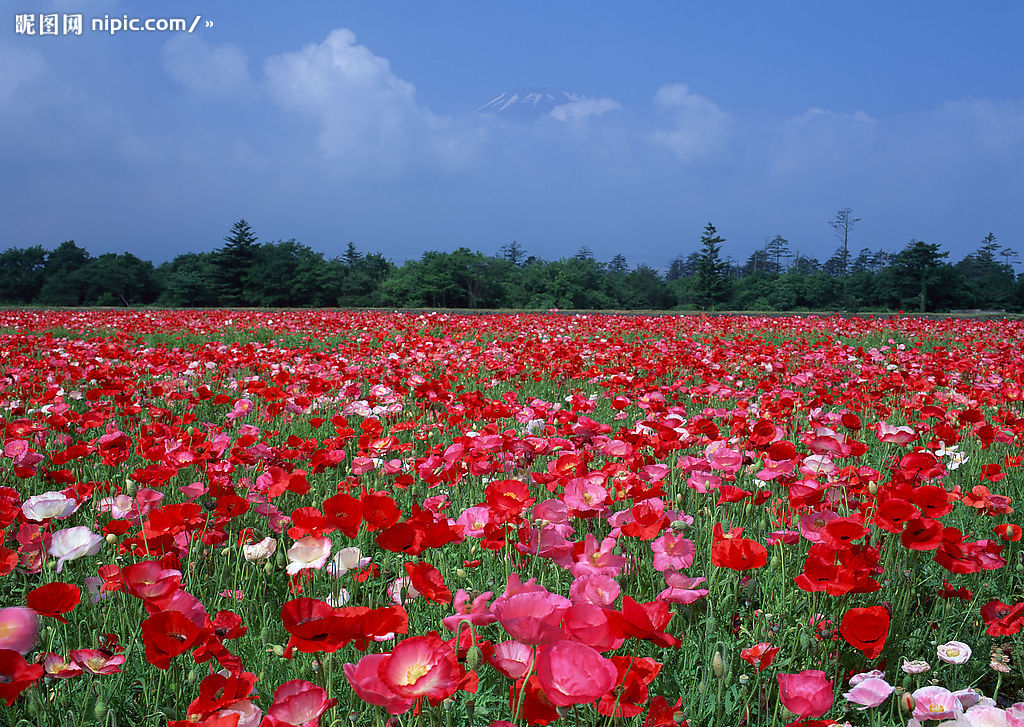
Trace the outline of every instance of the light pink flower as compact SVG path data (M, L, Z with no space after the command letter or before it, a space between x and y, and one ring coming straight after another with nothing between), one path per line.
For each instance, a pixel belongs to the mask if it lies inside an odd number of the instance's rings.
M58 558L56 572L61 572L65 562L77 559L87 555L94 555L98 553L103 542L103 538L84 526L78 526L61 530L53 534L49 550L49 554Z
M937 647L938 658L946 663L955 664L963 664L970 658L972 651L968 645L962 642L954 641L950 641Z
M523 678L531 667L533 655L530 647L517 641L511 640L496 644L490 662L503 674L509 678L514 679Z
M1004 710L994 706L979 704L968 709L963 715L962 720L970 727L1013 727L1009 717L1009 710Z
M77 501L61 492L51 491L30 497L22 504L21 509L26 519L37 522L42 522L53 518L62 519L73 513L77 505Z
M915 660L911 661L904 658L901 668L906 674L917 674L924 673L930 670L930 665L926 662L922 660Z
M805 539L813 543L820 543L822 538L821 532L829 522L838 518L838 513L828 510L810 513L801 517L798 523L798 530Z
M275 692L273 702L268 710L268 715L279 723L296 727L317 727L321 715L334 704L336 700L328 698L326 690L305 680L291 680L280 685Z
M324 566L331 553L332 544L331 539L325 536L318 537L311 535L307 535L295 542L287 552L289 560L286 570L288 575L295 575L302 570L311 568L319 570Z
M696 588L700 584L705 581L705 577L690 578L676 571L665 571L664 576L668 588L660 592L656 598L660 600L684 605L688 605L708 595L709 590Z
M1005 714L1007 721L1007 727L1024 727L1024 702L1018 702L1006 709Z
M946 689L936 686L928 686L917 690L912 695L915 706L913 716L920 720L958 719L964 712L963 706L953 693Z
M871 677L859 682L848 692L843 695L848 701L861 705L861 709L873 708L881 705L893 691L893 687L881 678Z

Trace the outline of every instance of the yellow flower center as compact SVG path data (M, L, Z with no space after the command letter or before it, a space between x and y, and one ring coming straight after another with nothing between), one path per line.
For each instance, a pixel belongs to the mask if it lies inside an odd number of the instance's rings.
M947 711L946 707L940 704L933 703L928 706L928 713L941 713Z
M407 668L404 679L401 683L404 685L414 684L418 680L429 672L429 668L425 665L421 663L414 663Z

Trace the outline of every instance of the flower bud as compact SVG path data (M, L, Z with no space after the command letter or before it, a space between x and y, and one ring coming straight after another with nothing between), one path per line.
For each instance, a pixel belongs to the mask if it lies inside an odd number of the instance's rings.
M911 693L907 692L901 696L899 701L900 707L903 711L908 713L913 712L915 705L915 700Z
M471 669L475 669L482 663L482 653L479 647L474 645L467 650L466 659L466 663Z
M724 661L720 652L716 650L712 659L712 670L715 677L720 680L724 678L725 672L725 668Z

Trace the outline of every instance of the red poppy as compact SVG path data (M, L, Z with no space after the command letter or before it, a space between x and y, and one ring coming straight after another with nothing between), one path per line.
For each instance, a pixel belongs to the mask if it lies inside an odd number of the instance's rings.
M741 538L743 528L732 528L728 534L724 533L721 524L715 524L713 535L714 539L711 555L712 564L718 567L722 567L740 571L761 568L767 564L767 550L764 545L752 540Z
M887 610L881 606L874 606L865 608L852 608L844 614L840 624L840 633L846 642L859 650L869 659L876 659L883 650L890 626L890 616Z
M426 562L422 561L416 564L405 563L404 567L411 581L413 587L429 600L439 603L451 603L454 594L446 587L441 572Z
M656 537L668 523L668 519L665 515L662 508L656 507L646 500L635 505L631 508L630 513L633 519L622 527L622 531L625 535L643 540L650 540Z
M1024 535L1024 529L1020 525L1007 523L994 526L993 530L1002 540L1009 542L1017 542L1021 540Z
M356 538L363 518L363 508L362 501L357 499L346 493L342 492L328 499L323 502L323 511L330 524L350 538Z
M760 643L745 649L740 652L740 658L754 666L757 671L765 669L772 664L776 656L780 652L780 647L773 647L768 643Z
M76 586L60 582L55 582L33 589L27 596L27 605L41 615L52 617L66 625L67 621L63 614L71 612L79 604L81 597L80 589Z
M642 713L649 698L649 685L660 672L662 665L650 657L612 656L611 660L617 670L616 685L612 690L602 696L598 704L598 712L603 715L630 718Z
M944 527L938 520L918 517L908 521L901 537L902 544L908 549L921 551L934 550L942 543Z
M938 518L947 514L952 510L955 500L941 487L933 485L922 485L914 488L912 496L912 501L920 510L925 517Z
M44 675L44 668L42 664L29 664L21 654L11 649L0 649L0 699L4 699L9 707L13 705L19 695Z
M372 532L386 529L398 521L401 516L401 513L392 497L382 492L370 492L363 495L361 499L362 516L368 531Z
M981 616L987 627L987 633L992 636L1002 637L1016 634L1024 628L1024 600L1012 606L1010 606L995 599L985 604L981 609Z
M142 622L142 631L146 661L160 669L168 669L172 658L192 648L198 641L203 631L179 611L160 611Z

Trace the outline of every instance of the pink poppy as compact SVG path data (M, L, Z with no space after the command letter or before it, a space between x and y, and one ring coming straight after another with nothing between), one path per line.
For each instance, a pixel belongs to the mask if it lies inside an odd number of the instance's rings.
M356 664L346 663L343 667L346 678L358 697L367 703L382 707L393 715L401 714L409 710L415 702L415 698L405 698L397 695L380 679L379 670L381 664L390 658L390 654L369 654L360 659Z
M688 568L694 563L695 549L693 542L680 534L667 533L660 538L652 541L651 547L654 554L653 561L653 569L664 572L669 569L680 570Z
M0 608L0 649L9 649L24 654L31 650L37 643L39 634L39 618L35 611L29 608L21 607Z
M328 698L327 693L323 688L304 680L291 680L280 685L275 692L273 701L267 713L276 725L287 725L291 727L318 727L320 716L335 704L336 700Z
M937 686L928 686L917 690L911 695L915 704L913 714L914 718L921 720L958 719L963 713L963 706L954 694L948 690Z
M777 679L780 690L780 700L786 709L801 718L816 717L823 716L834 704L833 685L824 672L817 670L806 670L795 674L778 674Z
M542 647L537 658L537 675L544 693L555 707L593 702L609 692L616 683L617 671L613 662L601 656L598 651L584 644L570 641L560 641Z
M893 687L880 678L872 677L858 682L851 690L843 695L847 700L855 704L861 705L861 709L874 708L883 703L893 691Z

